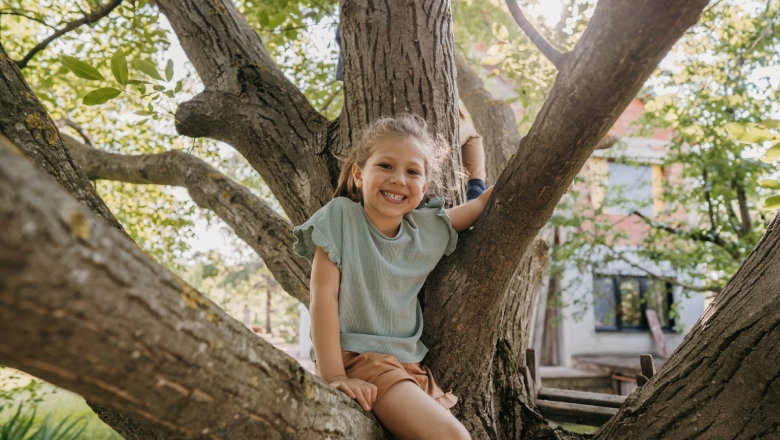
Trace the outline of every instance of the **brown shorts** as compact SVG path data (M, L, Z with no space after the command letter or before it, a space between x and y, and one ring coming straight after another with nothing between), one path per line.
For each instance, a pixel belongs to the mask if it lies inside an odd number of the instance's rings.
M397 358L391 355L366 352L367 353L359 353L344 351L342 357L347 378L359 379L374 384L377 388L377 401L381 399L385 392L396 383L405 380L409 380L413 382L443 407L448 410L457 403L457 397L452 394L450 389L445 393L435 383L430 369L417 363L400 363ZM314 363L315 374L319 375L316 363Z

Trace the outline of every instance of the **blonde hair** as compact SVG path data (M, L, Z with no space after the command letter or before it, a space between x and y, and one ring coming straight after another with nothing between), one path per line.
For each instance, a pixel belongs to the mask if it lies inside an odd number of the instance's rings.
M417 115L403 113L392 117L378 119L364 130L359 141L345 161L338 180L338 185L332 197L347 197L362 204L362 191L356 186L352 172L353 163L362 169L381 141L394 137L412 141L424 158L425 168L425 178L430 185L426 195L437 196L444 194L443 164L450 159L451 147L446 143L441 135L434 137L429 133L426 121Z

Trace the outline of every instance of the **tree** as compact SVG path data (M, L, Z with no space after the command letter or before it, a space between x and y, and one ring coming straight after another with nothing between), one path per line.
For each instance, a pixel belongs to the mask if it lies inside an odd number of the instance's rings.
M776 108L777 90L760 71L777 66L779 48L777 2L717 2L706 8L700 21L679 40L675 64L657 70L651 82L660 93L649 90L642 93L647 106L637 128L639 132L669 127L674 132L662 166L665 171L677 166L682 170L679 174L663 181L662 207L650 218L636 211L633 215L648 225L648 233L635 252L645 261L653 261L657 268L664 264L682 274L688 282L659 276L657 270L645 267L649 276L659 277L678 285L682 284L685 291L720 291L740 266L763 234L771 219L761 200L759 184L774 169L759 159L756 149L728 135L727 128L737 122L745 124L777 124L771 118ZM554 224L569 226L567 240L560 249L562 260L574 260L581 266L603 264L605 259L625 259L619 252L593 252L594 248L613 248L625 238L604 215L605 208L621 205L608 199L600 206L585 212L576 188L551 219ZM761 139L752 132L753 141L771 139L771 134ZM680 212L689 214L681 219Z
M0 345L0 361L32 373L111 409L97 409L125 438L172 437L369 438L385 435L372 416L257 338L203 296L141 252L130 240L94 191L54 125L6 54L2 53L0 132L4 133L1 165L0 224L5 232L0 243L0 328L7 337ZM518 369L527 341L529 314L546 258L544 245L534 238L584 162L675 41L695 22L707 2L632 1L600 1L584 34L570 53L543 51L558 67L556 82L529 131L498 178L494 194L474 230L462 236L458 251L439 265L422 293L426 326L424 341L433 351L426 361L443 384L451 384L462 399L455 412L477 438L560 438L569 435L549 428L535 411ZM364 125L382 115L408 111L420 114L451 143L456 133L456 66L448 1L407 4L346 1L340 6L345 69L343 113L328 122L275 65L259 38L230 1L156 1L160 11L166 15L203 82L205 91L179 107L176 115L179 134L223 140L242 153L270 187L292 223L300 223L329 200L341 157ZM285 290L304 301L308 298L305 267L291 252L290 223L226 177L178 151L154 156L108 157L83 166L90 173L113 171L115 179L186 186L196 201L223 215L256 249ZM59 184L107 222L101 221L13 153L19 150L56 179ZM733 288L768 312L755 284ZM771 393L749 401L731 400L758 411L775 396ZM617 421L655 412L659 406L645 405ZM509 116L493 119L494 127L516 130ZM758 346L777 341L771 325ZM772 411L761 414L771 427L778 423ZM666 388L670 383L655 379L647 389ZM751 370L749 377L770 384L758 371ZM520 11L510 2L516 21L524 21ZM688 339L710 347L711 338ZM708 326L729 324L714 316ZM472 262L490 260L490 268Z

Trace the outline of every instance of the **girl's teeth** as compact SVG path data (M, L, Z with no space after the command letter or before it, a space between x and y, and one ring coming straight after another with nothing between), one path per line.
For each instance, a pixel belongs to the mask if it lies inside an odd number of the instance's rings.
M403 196L398 195L394 195L386 192L383 192L384 195L395 200L399 200L399 201L403 199Z

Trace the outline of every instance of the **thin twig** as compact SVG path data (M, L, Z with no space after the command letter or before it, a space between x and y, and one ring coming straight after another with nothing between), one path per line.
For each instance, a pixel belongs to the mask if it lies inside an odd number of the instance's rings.
M0 9L0 15L6 15L17 16L25 18L39 23L43 25L52 29L56 29L55 27L47 23L43 20L32 16L27 15L23 13L18 10L2 11Z
M46 48L52 42L61 36L83 25L92 23L107 15L122 3L123 0L113 0L101 8L91 13L85 15L80 19L70 22L60 29L55 32L37 45L27 53L23 59L15 62L19 69L24 69L32 58L39 52Z
M54 122L60 128L66 126L70 127L76 131L82 138L86 144L93 148L98 149L97 145L95 143L87 131L79 124L67 118L63 118Z
M521 29L528 37L532 42L553 65L559 70L561 70L566 54L559 51L550 44L545 38L526 18L519 7L516 0L506 0L506 3L515 21Z
M735 248L733 243L726 242L714 229L711 234L707 234L701 231L685 231L678 227L672 227L662 223L656 222L637 211L632 211L632 214L639 217L649 226L656 229L660 229L682 238L703 242L709 242L717 245L723 249L734 259L738 261L741 260L741 252Z
M679 286L689 291L704 292L711 292L720 293L724 286L695 286L683 283L673 278L663 276L652 272L643 267L642 267L626 258L623 254L608 247L607 249L611 252L618 258L631 266L644 272L650 277L664 282Z

